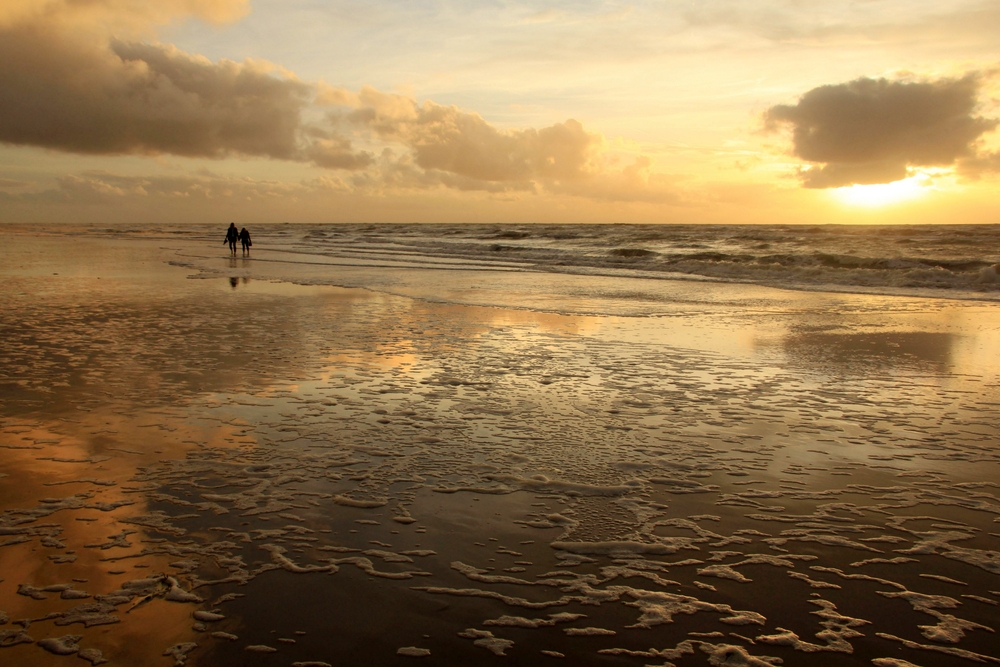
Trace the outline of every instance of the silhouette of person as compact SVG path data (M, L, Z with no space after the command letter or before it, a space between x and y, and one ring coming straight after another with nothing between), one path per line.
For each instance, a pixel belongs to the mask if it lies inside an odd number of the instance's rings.
M243 252L249 254L249 248L253 245L248 231L245 227L240 230L239 234L239 238L241 242L242 246Z
M232 253L236 254L236 243L239 238L239 233L234 222L231 222L226 234L224 242L229 244Z

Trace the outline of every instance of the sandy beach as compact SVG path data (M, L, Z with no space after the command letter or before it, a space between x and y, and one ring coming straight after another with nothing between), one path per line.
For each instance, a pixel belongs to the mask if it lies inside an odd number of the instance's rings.
M263 236L249 258L187 236L44 233L2 228L0 315L0 664L14 667L70 664L227 666L467 664L937 666L999 663L1000 557L1000 308L994 301L778 288L744 283L534 272L492 267L287 264Z

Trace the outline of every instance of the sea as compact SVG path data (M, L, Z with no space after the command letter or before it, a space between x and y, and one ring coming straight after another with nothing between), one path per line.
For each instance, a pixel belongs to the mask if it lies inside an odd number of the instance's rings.
M261 261L286 265L286 271L271 267L276 274L295 276L295 265L520 272L599 276L651 280L732 282L790 289L986 300L1000 300L1000 225L684 225L618 224L275 224L249 225ZM212 226L181 224L157 227L134 225L82 225L88 235L187 238L210 242L223 240L226 223ZM337 283L338 275L330 271L325 281L312 274L309 281ZM61 233L65 228L50 226L37 228L39 232Z

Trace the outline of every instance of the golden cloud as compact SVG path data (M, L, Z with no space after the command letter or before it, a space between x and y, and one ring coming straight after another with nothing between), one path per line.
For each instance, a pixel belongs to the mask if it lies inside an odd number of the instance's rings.
M381 139L401 143L412 152L415 164L423 169L444 171L473 180L503 182L537 180L578 180L599 172L598 160L604 139L599 135L587 132L579 122L572 119L540 129L499 130L477 114L463 111L454 106L444 106L428 101L421 104L411 97L380 92L365 86L358 94L326 87L320 97L325 103L353 107L344 119L351 124L372 131Z

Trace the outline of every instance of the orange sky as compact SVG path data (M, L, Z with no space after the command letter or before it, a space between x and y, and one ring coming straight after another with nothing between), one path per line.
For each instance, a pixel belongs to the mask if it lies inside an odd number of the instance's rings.
M871 0L861 3L823 3L813 0L658 2L534 2L243 0L5 0L0 12L0 222L330 222L375 221L774 223L871 222L1000 223L1000 40L1000 6L996 2Z

